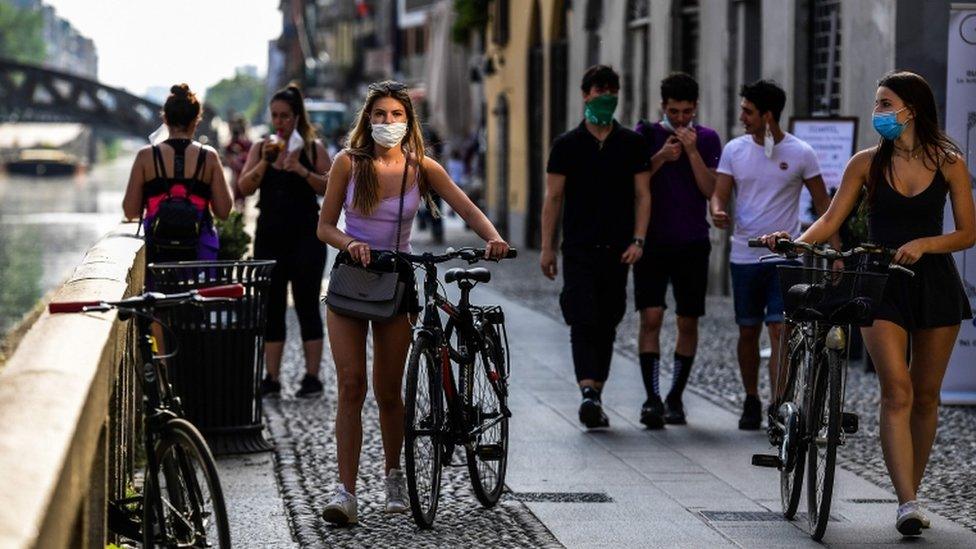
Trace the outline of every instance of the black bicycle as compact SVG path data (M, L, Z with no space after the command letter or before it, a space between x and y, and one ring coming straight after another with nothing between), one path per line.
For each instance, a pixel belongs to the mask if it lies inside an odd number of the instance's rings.
M152 329L155 310L190 304L199 305L239 298L244 294L244 287L238 284L171 294L151 292L114 302L95 301L50 303L49 310L54 313L101 312L117 310L119 320L135 319L140 352L144 362L137 376L142 381L144 445L146 460L142 493L110 502L108 511L110 528L114 533L142 543L144 547L211 547L230 548L230 534L224 500L213 456L202 435L184 416L179 397L175 395L167 377L167 370L162 361L175 355L178 349L161 356Z
M807 517L812 539L820 541L823 537L829 520L837 450L858 428L858 415L843 411L850 331L853 326L871 326L874 306L882 297L889 270L897 270L913 275L910 269L890 263L895 251L871 244L864 244L843 252L824 246L779 239L774 246L777 252L763 258L795 258L804 252L829 263L839 259L846 261L844 270L781 265L777 269L784 301L785 318L780 349L780 366L773 390L774 400L768 414L768 434L771 445L778 449L775 455L755 454L752 459L753 465L777 468L780 473L781 501L784 517L792 521L798 508L805 468L809 470L807 478ZM749 240L749 247L765 247L760 240ZM851 270L846 269L849 263L856 263Z
M445 273L446 283L457 283L461 296L456 304L445 297L438 279L437 264L460 258L472 264L485 259L485 249L471 248L449 249L443 254L397 254L399 258L425 270L424 283L424 305L421 322L416 326L406 372L405 401L405 469L412 516L420 528L431 528L438 508L442 467L458 465L452 462L455 447L463 447L474 493L480 503L488 509L498 502L504 488L508 451L508 420L512 416L507 404L510 365L503 310L498 306L480 306L470 303L470 292L476 285L490 281L491 273L483 268L452 268ZM505 257L514 258L518 253L512 248ZM446 313L446 322L442 322L439 311Z

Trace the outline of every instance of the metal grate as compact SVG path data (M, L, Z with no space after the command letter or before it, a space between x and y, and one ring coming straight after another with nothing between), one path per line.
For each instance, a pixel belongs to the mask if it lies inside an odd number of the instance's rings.
M711 522L774 522L786 520L780 512L764 511L701 511L701 515L707 520ZM797 513L795 519L801 521L807 521L805 513ZM829 519L830 522L838 522L842 520L837 516L832 514Z
M811 44L812 77L811 84L811 110L825 114L836 114L840 108L841 19L840 14L841 0L814 0L811 4L812 13Z
M607 493L587 492L513 492L512 496L516 499L523 502L545 502L568 503L609 503L614 501Z

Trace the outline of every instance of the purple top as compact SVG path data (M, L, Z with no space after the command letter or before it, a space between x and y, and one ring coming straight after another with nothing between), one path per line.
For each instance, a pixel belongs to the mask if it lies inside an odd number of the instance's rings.
M706 217L708 200L697 186L688 156L683 152L677 160L664 163L653 176L651 185L652 209L647 241L651 243L678 245L709 240L709 224ZM707 126L694 125L697 135L697 148L706 166L714 170L718 165L722 150L718 134ZM659 151L672 133L659 124L640 121L635 130L649 141L652 156Z
M345 231L348 235L369 245L372 250L393 250L396 246L397 215L399 211L399 194L381 199L374 210L370 215L365 215L353 206L353 199L355 187L355 178L351 177L347 187L346 196L343 206L345 211ZM402 223L400 233L400 247L398 251L412 253L410 242L412 224L420 205L419 181L416 177L412 185L408 183L404 196Z

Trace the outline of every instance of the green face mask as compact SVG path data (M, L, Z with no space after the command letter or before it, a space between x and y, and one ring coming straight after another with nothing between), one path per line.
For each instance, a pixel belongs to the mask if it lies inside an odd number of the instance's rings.
M611 94L602 94L590 100L585 104L584 115L585 119L592 124L603 126L610 125L613 121L613 115L618 102L618 96Z

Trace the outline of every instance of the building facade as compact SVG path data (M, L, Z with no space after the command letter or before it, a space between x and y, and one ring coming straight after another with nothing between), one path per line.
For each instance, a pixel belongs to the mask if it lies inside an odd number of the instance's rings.
M43 20L43 39L45 46L45 57L44 64L51 68L97 80L98 57L94 42L90 39L80 34L70 22L58 16L54 8L45 4L40 0L12 0L12 5L22 9L41 12Z
M538 246L545 159L553 139L582 120L582 97L578 86L586 67L599 63L611 65L623 76L617 118L624 126L633 127L639 119L660 119L659 82L670 72L680 70L696 76L701 88L697 122L715 128L725 142L741 133L738 90L742 84L761 78L773 78L787 90L787 104L781 120L786 128L791 117L848 116L859 119L856 148L864 148L878 141L870 123L876 83L883 74L898 67L919 72L931 82L941 108L945 105L946 45L950 0L911 1L904 0L664 0L492 0L486 54L485 89L488 113L488 192L490 217L505 230L510 241L521 246ZM714 259L724 258L725 232L714 231ZM715 272L714 279L721 286L725 273Z

